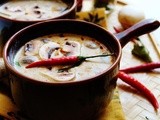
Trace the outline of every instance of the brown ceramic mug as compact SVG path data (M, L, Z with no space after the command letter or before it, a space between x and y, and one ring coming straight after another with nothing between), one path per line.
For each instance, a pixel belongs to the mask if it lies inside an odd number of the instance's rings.
M5 43L9 38L10 37L16 32L21 29L27 26L35 23L40 22L47 20L56 19L60 19L65 18L70 19L75 18L75 15L77 7L77 0L61 0L68 5L67 10L64 12L63 12L59 15L52 18L45 19L41 20L20 20L12 18L8 18L3 15L3 13L0 13L0 25L1 37L0 39ZM0 2L0 6L1 6L6 3L10 1L14 2L11 0L1 0ZM18 1L13 1L16 2Z
M4 61L9 73L10 83L13 99L16 104L27 117L32 120L98 120L103 112L106 108L112 97L113 92L116 85L117 75L119 68L122 51L122 47L128 43L130 39L154 30L159 27L160 23L157 21L148 19L143 21L128 29L123 32L117 34L113 34L109 32L105 29L99 26L92 23L82 21L74 20L64 20L60 19L58 20L46 21L42 23L37 23L29 26L21 30L12 36L6 44L4 48L4 54L3 52ZM70 33L84 35L94 38L109 48L109 50L115 53L116 60L114 62L110 67L101 73L93 77L79 81L62 82L56 83L51 83L39 81L30 78L20 73L13 67L14 63L14 59L15 55L22 45L32 39L42 36L47 35L54 33Z

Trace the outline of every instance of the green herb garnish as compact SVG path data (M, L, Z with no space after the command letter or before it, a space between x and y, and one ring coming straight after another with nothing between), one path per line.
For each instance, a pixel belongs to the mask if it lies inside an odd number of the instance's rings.
M17 60L14 64L17 66L21 67L21 66Z

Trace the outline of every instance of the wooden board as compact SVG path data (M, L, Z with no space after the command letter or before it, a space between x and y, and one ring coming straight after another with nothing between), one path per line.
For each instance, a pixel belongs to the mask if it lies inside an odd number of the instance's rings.
M143 96L134 89L119 79L117 85L119 91L120 99L123 109L126 119L127 120L160 120L160 111L156 112L150 102ZM140 73L130 74L132 75L145 85L148 89L150 89L158 100L160 103L160 68L155 71L146 73ZM156 33L159 29L151 33L141 36L140 37L141 41L146 44L145 45L148 49L153 60L154 61L158 61L160 60L159 47L157 43L157 38L159 38L152 33ZM119 0L121 1L116 4L114 11L112 13L108 15L107 22L107 28L110 32L115 33L113 26L121 26L118 20L118 13L121 8L128 3L131 4L139 4L137 0L137 2L129 0ZM138 65L142 64L143 62L136 58L131 54L131 51L133 47L133 45L130 41L123 49L122 51L121 68ZM92 9L91 4L89 5L90 0L85 0L86 2L89 6L90 7L83 10L88 10ZM140 3L141 5L145 3L143 0Z
M119 79L117 84L120 95L120 100L122 104L123 109L126 117L126 120L160 120L160 112L158 111L157 113L155 112L153 107L150 102L134 89L123 82ZM155 70L157 71L150 72L136 73L130 75L132 75L136 78L152 91L156 98L160 101L160 69ZM130 42L123 48L121 64L121 68L142 64L142 61L141 61L134 57L131 53L132 47L133 49L133 44ZM140 38L147 48L149 49L151 57L152 57L153 61L158 61L160 60L160 56L159 55L155 49L153 43L148 35L148 34L141 36ZM114 26L118 26L120 25L117 18L119 9L124 6L122 6L117 4L116 8L114 12L108 16L108 30L112 32L114 32L113 28L113 24Z

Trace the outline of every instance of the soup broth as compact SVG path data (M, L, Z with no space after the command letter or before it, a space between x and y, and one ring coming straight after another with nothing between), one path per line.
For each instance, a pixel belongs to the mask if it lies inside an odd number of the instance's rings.
M1 6L0 7L0 15L2 16L10 19L30 21L42 20L54 18L62 14L68 9L68 5L60 0L27 0L17 0L13 1L10 1L6 3Z
M54 82L73 81L77 81L82 80L93 77L107 69L113 64L114 60L114 56L99 57L86 59L86 60L82 62L82 63L75 66L71 65L61 65L41 67L27 68L25 67L28 65L33 62L51 58L54 58L66 56L90 56L97 55L108 54L111 52L104 45L100 43L96 40L90 37L73 34L51 34L34 39L28 42L23 46L20 49L17 53L14 60L14 66L16 70L25 75L38 80L41 81Z

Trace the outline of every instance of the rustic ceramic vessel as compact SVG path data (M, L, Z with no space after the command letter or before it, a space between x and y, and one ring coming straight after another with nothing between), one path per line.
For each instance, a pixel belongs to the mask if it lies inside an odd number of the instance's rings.
M21 29L25 27L34 23L45 21L46 20L35 20L37 21L33 20L35 21L19 20L11 19L4 17L1 15L0 16L0 27L1 37L0 39L5 43L9 38L10 37L16 32ZM75 14L77 9L77 0L61 0L68 5L68 10L65 12L64 12L58 16L53 18L50 19L58 19L63 18L63 19L65 18L70 19L75 18ZM1 5L11 0L1 0L0 2L0 6Z
M4 48L4 53L3 55L5 63L9 73L10 82L13 99L17 106L21 109L22 113L32 120L98 120L105 110L112 97L113 91L116 86L117 74L119 70L120 61L122 52L122 48L130 39L154 30L159 27L160 23L154 20L145 20L141 22L121 33L115 34L111 33L99 26L91 23L82 21L74 20L68 20L60 19L58 20L46 21L42 23L37 23L29 26L21 30L12 36L6 44ZM50 83L38 81L27 77L15 70L13 66L14 60L15 55L22 45L32 39L42 36L47 35L53 33L70 33L90 36L96 39L107 47L110 51L114 52L116 56L116 60L110 68L99 74L91 78L80 81L76 81L55 83Z

